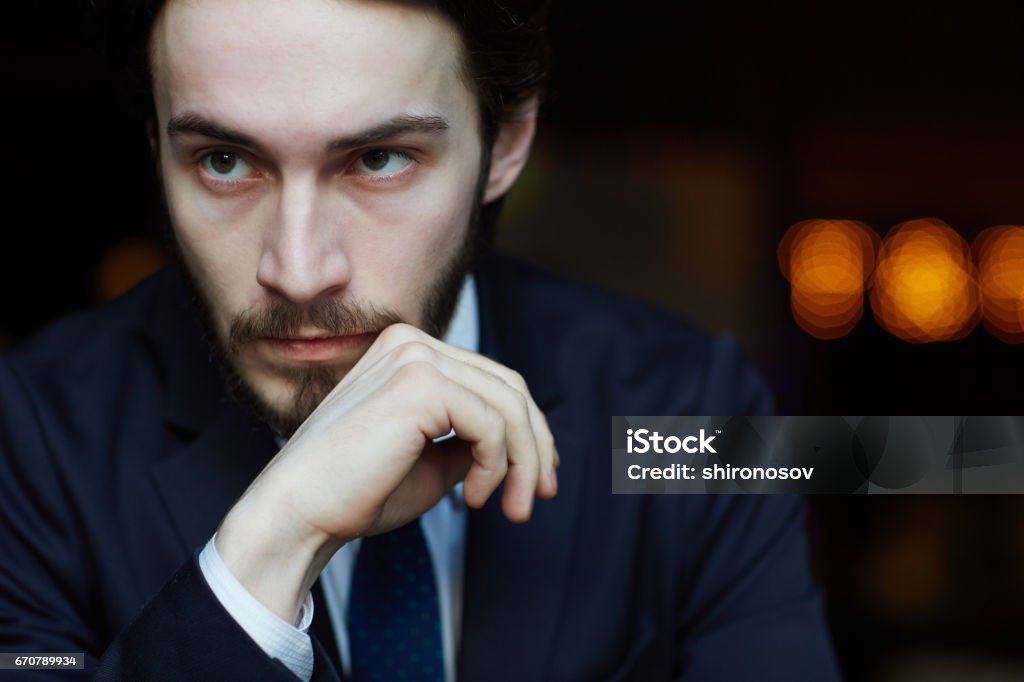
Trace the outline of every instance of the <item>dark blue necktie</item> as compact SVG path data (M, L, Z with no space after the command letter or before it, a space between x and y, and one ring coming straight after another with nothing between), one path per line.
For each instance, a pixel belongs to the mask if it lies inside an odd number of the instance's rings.
M347 625L351 652L352 682L444 682L444 671L438 596L432 564L420 524L418 520L382 535L366 537L362 540L353 575L348 606Z

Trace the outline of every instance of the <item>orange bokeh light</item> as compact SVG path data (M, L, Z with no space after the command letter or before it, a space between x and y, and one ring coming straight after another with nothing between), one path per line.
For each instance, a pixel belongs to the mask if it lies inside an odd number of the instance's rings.
M100 263L96 275L96 293L100 301L109 301L125 292L137 283L163 266L165 261L162 251L156 242L147 239L135 238L128 238L116 244L107 251Z
M862 317L865 285L872 272L879 236L861 222L845 220L808 220L792 225L783 237L778 250L779 265L783 275L791 284L791 301L794 318L798 325L810 334L820 339L834 339L847 335Z
M975 269L967 243L944 222L934 219L919 219L896 225L887 235L881 246L872 284L871 303L873 313L880 325L898 338L914 343L955 340L969 334L976 325L980 316L979 296Z
M974 241L973 250L979 270L979 286L981 295L983 323L987 330L1005 343L1016 344L1024 342L1024 226L998 226L984 230Z

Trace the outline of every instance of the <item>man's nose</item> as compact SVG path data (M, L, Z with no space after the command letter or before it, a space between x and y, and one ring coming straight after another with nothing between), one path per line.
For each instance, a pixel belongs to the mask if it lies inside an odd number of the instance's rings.
M307 303L321 296L338 293L347 286L351 278L351 266L342 244L342 236L337 225L327 214L315 178L307 181L297 180L283 183L274 215L265 229L263 247L257 273L258 283L265 288L296 303Z

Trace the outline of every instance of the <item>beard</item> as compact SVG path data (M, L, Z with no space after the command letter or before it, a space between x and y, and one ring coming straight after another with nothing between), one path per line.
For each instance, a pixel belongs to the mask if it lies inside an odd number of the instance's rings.
M203 333L212 350L231 397L247 408L252 416L269 425L278 436L289 439L346 374L348 368L325 362L314 362L302 367L279 367L276 372L293 388L290 400L283 406L273 404L258 392L242 371L238 359L243 349L263 338L283 338L296 335L303 329L311 326L328 335L337 336L377 332L394 323L405 322L395 311L368 303L324 297L303 305L281 300L239 313L229 323L227 338L218 333L214 320L212 298L202 285L202 281L188 265L176 237L173 241L179 265L192 291L192 298ZM432 336L441 339L450 324L465 277L473 269L486 241L481 225L482 196L486 177L482 172L476 190L476 196L465 239L438 271L421 300L419 328Z

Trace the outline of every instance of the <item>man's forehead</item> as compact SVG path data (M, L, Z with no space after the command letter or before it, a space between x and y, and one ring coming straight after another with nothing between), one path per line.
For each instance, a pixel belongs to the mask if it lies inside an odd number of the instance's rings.
M151 43L154 89L158 109L168 118L184 111L201 111L261 135L308 135L312 144L317 135L359 130L402 112L464 110L470 97L459 73L459 34L439 14L418 5L370 0L170 0L155 25Z

